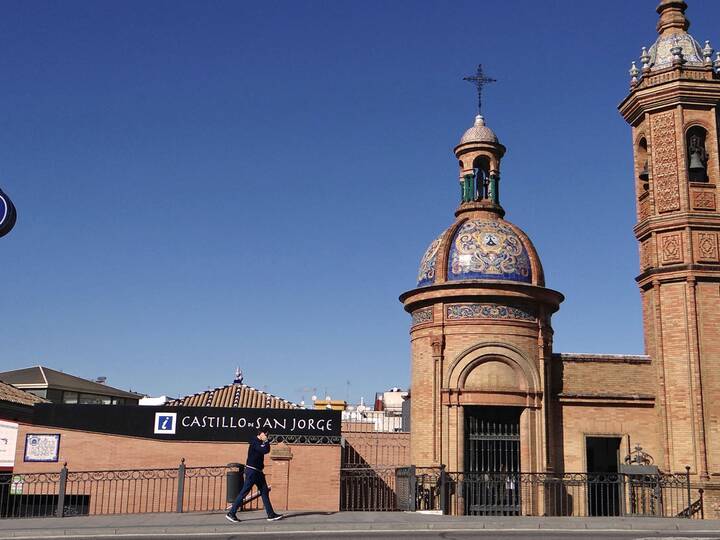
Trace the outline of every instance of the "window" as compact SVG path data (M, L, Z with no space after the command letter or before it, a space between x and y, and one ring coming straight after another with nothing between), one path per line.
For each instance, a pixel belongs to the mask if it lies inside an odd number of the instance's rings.
M98 395L81 393L79 396L79 404L102 404L103 397Z
M62 399L62 403L71 404L77 404L78 402L78 394L79 393L75 392L64 391L63 394Z

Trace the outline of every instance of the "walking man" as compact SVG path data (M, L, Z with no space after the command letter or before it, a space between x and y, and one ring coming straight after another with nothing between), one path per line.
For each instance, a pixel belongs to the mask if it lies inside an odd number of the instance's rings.
M260 427L257 431L257 436L251 440L248 450L248 456L245 468L245 480L240 492L226 516L229 521L236 522L241 521L237 518L236 513L241 506L246 495L249 493L253 486L257 486L262 498L268 521L275 521L281 519L283 516L274 512L269 496L269 489L263 472L264 464L264 456L270 452L267 429Z

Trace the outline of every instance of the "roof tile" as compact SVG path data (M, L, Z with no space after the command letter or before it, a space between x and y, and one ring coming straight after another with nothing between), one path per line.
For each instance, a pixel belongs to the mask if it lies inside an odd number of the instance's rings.
M31 406L37 403L47 403L48 400L17 388L0 380L0 401L2 401Z
M285 409L300 408L295 404L279 397L243 384L234 383L225 386L179 398L168 402L168 406L195 406L218 407L259 408L276 408Z

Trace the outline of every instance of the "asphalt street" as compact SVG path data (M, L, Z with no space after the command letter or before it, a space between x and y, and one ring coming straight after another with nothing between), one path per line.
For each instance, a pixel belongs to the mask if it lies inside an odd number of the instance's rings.
M705 533L670 533L665 532L590 531L534 530L526 531L488 530L473 530L464 531L460 530L414 531L339 531L335 530L306 532L291 531L283 532L260 532L214 533L202 532L180 535L173 533L153 533L145 535L105 535L101 534L88 536L39 536L34 538L46 540L50 538L59 539L77 538L99 540L122 538L124 540L147 540L163 538L170 538L178 540L197 540L203 538L223 540L268 540L272 539L285 540L290 538L305 539L321 539L340 538L344 540L355 540L370 539L374 540L407 539L416 538L420 539L467 540L477 538L483 538L499 540L520 540L545 539L572 540L576 539L589 540L652 540L656 539L675 540L720 540L720 535L709 535ZM28 539L32 537L22 537Z
M240 513L241 523L229 523L221 512L147 514L18 519L0 520L0 539L46 540L71 538L104 540L117 539L129 540L140 539L295 539L457 539L484 538L491 539L571 539L596 540L705 539L720 540L720 521L665 518L640 518L618 517L594 518L447 516L407 512L290 512L280 521L268 523L262 510Z

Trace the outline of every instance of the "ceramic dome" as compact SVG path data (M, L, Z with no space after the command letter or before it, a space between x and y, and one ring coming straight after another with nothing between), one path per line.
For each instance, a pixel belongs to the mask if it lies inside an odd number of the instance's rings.
M420 263L417 286L421 287L430 286L442 282L474 280L510 281L544 286L542 271L537 253L529 239L518 227L503 219L482 217L466 219L450 228L433 241L427 249Z
M681 47L681 51L684 65L704 65L703 50L699 43L688 33L683 32L659 36L648 52L650 57L649 66L654 69L661 69L672 66L673 56L671 49L677 46Z
M528 250L519 236L510 226L497 220L488 220L472 219L463 223L456 231L451 242L448 260L448 280L477 279L498 279L530 283L532 279Z
M422 257L418 274L417 285L420 287L431 285L435 282L436 274L436 264L437 256L442 239L445 233L443 233L430 244Z
M485 125L485 122L483 116L477 115L473 126L467 130L466 130L461 139L459 144L464 144L474 142L482 142L497 143L498 141L497 137L493 131Z

